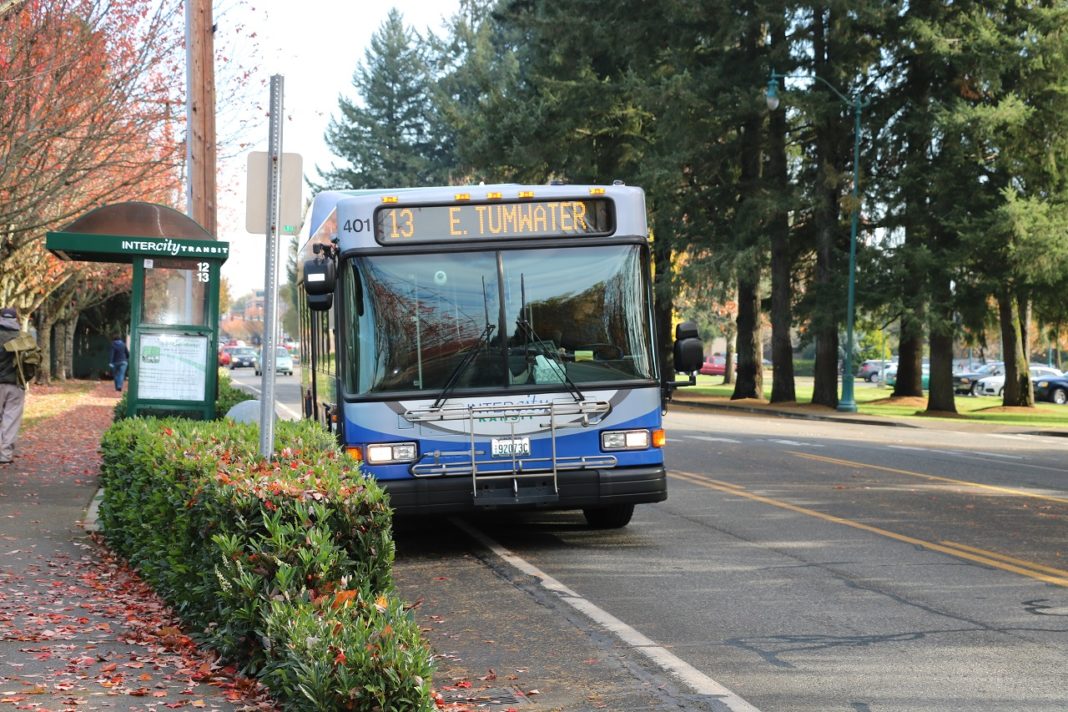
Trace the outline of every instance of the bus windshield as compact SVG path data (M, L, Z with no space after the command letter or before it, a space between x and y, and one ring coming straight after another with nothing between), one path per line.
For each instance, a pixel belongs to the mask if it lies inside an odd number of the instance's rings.
M362 255L351 260L341 276L352 319L345 326L345 387L350 394L404 391L440 391L451 383L450 391L478 388L506 389L540 387L563 388L566 381L581 384L653 380L654 372L642 249L637 244L589 247L393 255Z

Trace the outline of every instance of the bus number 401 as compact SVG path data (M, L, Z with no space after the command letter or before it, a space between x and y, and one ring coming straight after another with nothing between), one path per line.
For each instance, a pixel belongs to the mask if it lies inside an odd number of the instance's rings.
M343 225L343 230L346 232L355 232L357 233L371 230L371 221L369 217L364 219L354 219L346 220Z

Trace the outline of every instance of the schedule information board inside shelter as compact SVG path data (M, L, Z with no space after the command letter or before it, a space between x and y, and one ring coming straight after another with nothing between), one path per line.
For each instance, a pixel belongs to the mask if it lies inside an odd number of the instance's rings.
M206 400L206 368L208 349L208 337L200 335L158 334L141 334L140 338L138 362L138 398L150 400L201 401Z

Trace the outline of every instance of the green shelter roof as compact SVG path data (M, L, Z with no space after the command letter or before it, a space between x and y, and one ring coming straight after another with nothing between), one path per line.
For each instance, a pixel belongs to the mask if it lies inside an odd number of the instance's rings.
M136 257L168 257L224 260L228 257L229 243L218 241L196 222L184 214L167 206L143 202L132 201L99 207L76 219L60 231L47 233L46 248L64 260L129 263Z

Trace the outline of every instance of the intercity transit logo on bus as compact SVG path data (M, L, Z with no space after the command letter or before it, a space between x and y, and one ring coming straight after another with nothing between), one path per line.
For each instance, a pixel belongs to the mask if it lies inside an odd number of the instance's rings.
M486 401L477 402L477 407L482 408L510 407L515 406L545 406L551 403L548 399L532 394L520 400ZM501 422L512 423L524 420L531 420L537 417L544 417L544 413L540 411L515 413L501 410L499 415L476 417L475 420L481 423Z
M203 245L186 242L176 242L169 238L163 240L123 239L121 245L123 250L131 250L143 253L156 253L174 256L184 255L189 256L200 256L213 255L220 256L228 254L228 246L221 246L205 240Z

